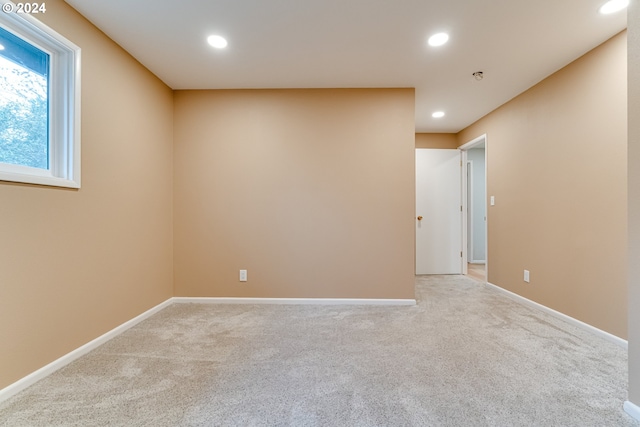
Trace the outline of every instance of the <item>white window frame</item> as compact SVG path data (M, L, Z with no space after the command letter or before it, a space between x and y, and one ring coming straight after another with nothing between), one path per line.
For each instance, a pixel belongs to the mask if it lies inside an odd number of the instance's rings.
M4 181L72 188L80 188L81 182L80 77L80 48L30 15L24 14L0 12L0 26L50 55L49 102L49 170L19 165L0 163L0 181ZM13 2L0 0L1 5Z

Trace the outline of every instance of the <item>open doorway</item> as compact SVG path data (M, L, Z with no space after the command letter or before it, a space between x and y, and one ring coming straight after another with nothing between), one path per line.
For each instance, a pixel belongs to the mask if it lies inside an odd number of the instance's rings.
M475 279L483 282L487 282L487 268L488 264L487 247L487 206L486 177L487 141L486 134L472 140L460 147L462 162L462 205L463 219L462 223L463 249L463 273Z

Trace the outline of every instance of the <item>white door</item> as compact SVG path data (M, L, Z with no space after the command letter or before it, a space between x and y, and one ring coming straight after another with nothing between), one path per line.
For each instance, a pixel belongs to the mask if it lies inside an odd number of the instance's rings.
M416 149L416 274L462 274L462 232L461 191L461 156L458 149Z

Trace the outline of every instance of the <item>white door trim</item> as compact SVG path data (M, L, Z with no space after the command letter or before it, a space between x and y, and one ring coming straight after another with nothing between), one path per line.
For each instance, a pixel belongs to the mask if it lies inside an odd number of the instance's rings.
M464 178L468 181L467 190L465 194L466 199L463 203L463 210L467 208L467 215L466 222L468 235L467 238L467 258L470 263L475 259L474 254L474 226L473 203L469 203L469 200L474 200L474 192L473 179L468 178L473 176L473 160L466 160L466 171L462 172Z

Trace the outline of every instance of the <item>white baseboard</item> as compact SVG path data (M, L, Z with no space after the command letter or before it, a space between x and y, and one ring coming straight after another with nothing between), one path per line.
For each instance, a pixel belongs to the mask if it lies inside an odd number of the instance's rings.
M635 419L639 421L640 421L640 407L629 401L625 401L623 407L625 412Z
M36 371L0 390L0 402L4 401L37 382L91 351L144 320L154 314L170 305L173 302L169 299L162 303L148 310L134 318L120 325L95 339L68 353Z
M486 264L486 260L473 260L468 262L471 264L484 265Z
M176 303L224 304L267 304L290 305L389 305L401 306L416 305L416 299L359 299L337 298L255 298L233 297L175 297L171 300Z
M543 311L591 333L607 340L625 349L628 349L628 341L606 332L581 321L543 305L535 302L491 283L487 282L486 285L491 288L498 291L523 304Z

